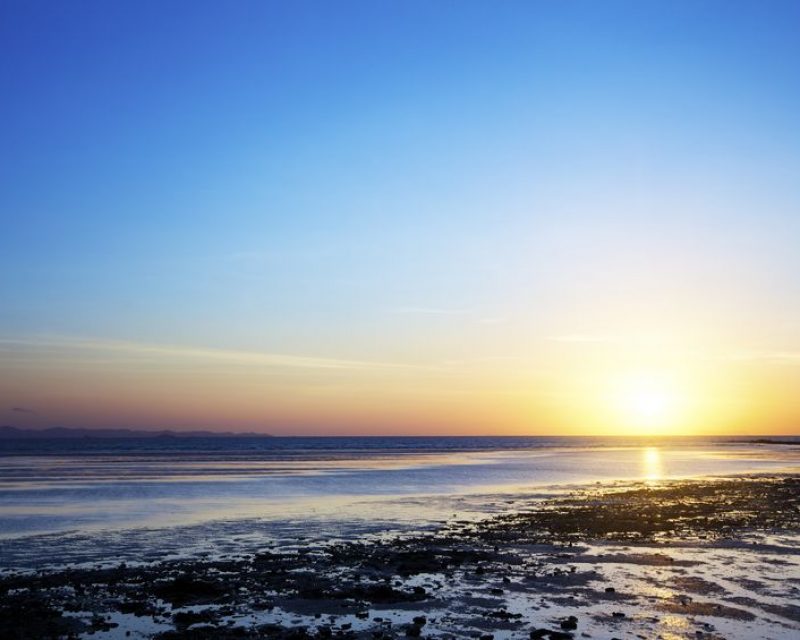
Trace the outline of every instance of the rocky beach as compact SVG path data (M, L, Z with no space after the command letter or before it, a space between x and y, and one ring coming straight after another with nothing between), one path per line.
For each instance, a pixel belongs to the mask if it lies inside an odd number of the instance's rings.
M474 638L484 640L510 638L623 638L791 639L800 632L800 475L774 474L651 483L597 483L546 500L520 494L507 497L504 512L475 520L454 520L426 530L328 540L303 536L260 547L231 544L227 553L148 562L86 563L36 569L7 569L0 580L0 636L6 638L155 638L159 639L274 638Z

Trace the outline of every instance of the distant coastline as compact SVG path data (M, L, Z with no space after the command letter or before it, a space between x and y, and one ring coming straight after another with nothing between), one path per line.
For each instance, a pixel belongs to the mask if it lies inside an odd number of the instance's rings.
M96 439L157 438L223 438L240 437L244 438L273 437L272 434L249 432L218 432L202 430L186 431L161 430L155 431L131 429L99 429L56 427L43 429L25 429L12 426L1 426L0 431L0 440L63 439L84 439L89 438Z

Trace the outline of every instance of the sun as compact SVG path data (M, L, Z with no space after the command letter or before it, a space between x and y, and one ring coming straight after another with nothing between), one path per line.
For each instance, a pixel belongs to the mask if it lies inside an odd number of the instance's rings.
M674 382L665 374L650 372L635 372L620 379L614 396L617 412L627 428L648 433L665 431L674 426L677 420L681 401L681 396Z

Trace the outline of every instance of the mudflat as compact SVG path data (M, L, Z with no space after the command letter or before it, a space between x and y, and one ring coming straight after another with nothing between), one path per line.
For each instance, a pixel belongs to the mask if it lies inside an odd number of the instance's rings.
M596 485L546 500L515 500L512 511L475 521L452 521L432 531L306 544L303 540L222 556L108 566L6 571L0 580L0 636L4 638L332 638L551 638L627 638L786 639L799 637L800 620L800 475L771 475L625 485Z

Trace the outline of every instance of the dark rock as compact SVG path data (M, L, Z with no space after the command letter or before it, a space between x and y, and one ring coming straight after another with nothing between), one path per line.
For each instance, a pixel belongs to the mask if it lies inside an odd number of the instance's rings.
M26 595L9 596L5 594L0 600L0 637L17 638L57 638L74 635L83 630L84 625L74 618L64 617L60 611L33 597Z
M184 612L178 612L173 615L173 620L176 626L181 627L187 627L193 624L202 623L210 623L216 621L216 616L214 612L209 610L197 612L190 611Z
M516 613L511 613L503 609L498 610L490 612L485 616L505 620L514 620L522 618L522 614Z
M183 606L189 604L203 604L216 602L226 595L225 589L217 583L205 580L193 578L187 575L182 575L171 581L155 585L152 591L156 596L176 606Z
M155 606L146 600L141 600L132 599L118 603L118 609L121 613L132 614L138 617L149 615L150 616L154 615L157 612Z
M577 629L577 618L574 616L570 616L566 619L560 622L560 626L562 630L572 631Z

